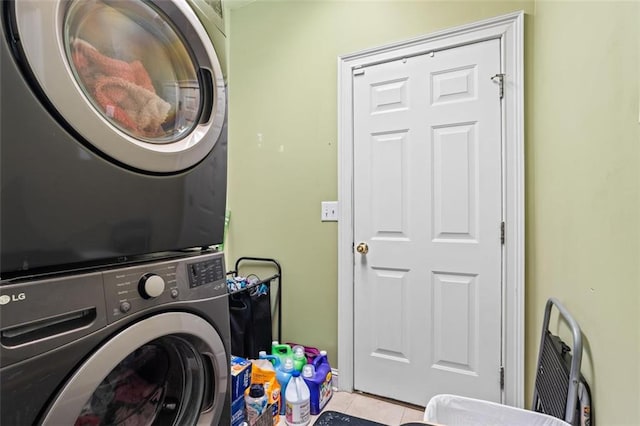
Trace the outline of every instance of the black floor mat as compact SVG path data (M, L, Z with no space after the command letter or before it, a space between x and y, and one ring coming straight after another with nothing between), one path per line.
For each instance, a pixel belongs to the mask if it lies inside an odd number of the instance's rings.
M315 420L314 426L337 426L341 425L358 426L386 426L384 424L364 419L333 411L325 411Z

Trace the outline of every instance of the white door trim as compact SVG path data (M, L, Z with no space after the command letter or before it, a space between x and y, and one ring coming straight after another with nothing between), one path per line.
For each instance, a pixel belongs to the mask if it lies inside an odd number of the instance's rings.
M338 363L340 371L340 390L353 391L354 354L353 349L354 329L353 306L354 300L353 277L354 268L353 233L353 71L360 67L486 40L499 38L501 42L502 71L504 75L503 124L503 215L505 223L505 243L503 253L503 364L505 371L505 384L502 399L508 405L524 407L524 341L525 337L524 320L524 237L524 63L523 59L524 37L524 12L521 11L438 32L411 40L370 49L338 57L338 198L340 203L338 227Z

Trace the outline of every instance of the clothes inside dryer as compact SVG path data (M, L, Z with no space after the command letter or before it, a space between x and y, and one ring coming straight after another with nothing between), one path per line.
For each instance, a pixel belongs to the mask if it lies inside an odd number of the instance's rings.
M97 111L130 136L158 143L176 140L192 130L197 123L201 94L194 62L185 44L166 19L162 19L152 7L130 7L117 9L103 2L76 2L71 4L67 17L64 36L67 59L82 89Z

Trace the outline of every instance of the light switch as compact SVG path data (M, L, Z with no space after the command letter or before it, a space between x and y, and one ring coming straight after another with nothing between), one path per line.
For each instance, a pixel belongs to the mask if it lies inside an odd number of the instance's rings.
M338 201L323 201L321 204L321 221L338 221Z

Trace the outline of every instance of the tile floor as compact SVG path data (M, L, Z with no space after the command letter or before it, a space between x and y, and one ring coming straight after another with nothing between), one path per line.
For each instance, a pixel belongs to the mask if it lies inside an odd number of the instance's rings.
M333 396L323 411L331 410L378 422L390 426L396 426L413 421L420 421L423 419L424 411L380 399L357 393L335 392ZM282 415L278 426L286 426ZM318 416L312 416L312 425Z

